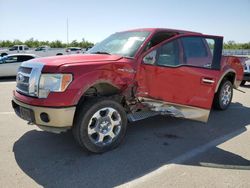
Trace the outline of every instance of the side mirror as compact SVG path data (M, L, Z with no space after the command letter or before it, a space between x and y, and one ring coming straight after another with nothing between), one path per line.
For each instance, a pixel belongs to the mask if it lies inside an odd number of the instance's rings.
M153 51L148 54L143 58L143 62L146 64L151 64L151 65L155 64L156 60L156 50Z

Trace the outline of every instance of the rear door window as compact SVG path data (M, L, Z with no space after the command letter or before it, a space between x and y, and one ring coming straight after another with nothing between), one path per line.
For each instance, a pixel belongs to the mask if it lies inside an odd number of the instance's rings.
M17 61L20 62L27 61L34 58L35 57L29 56L25 55L27 56L18 56L18 57Z

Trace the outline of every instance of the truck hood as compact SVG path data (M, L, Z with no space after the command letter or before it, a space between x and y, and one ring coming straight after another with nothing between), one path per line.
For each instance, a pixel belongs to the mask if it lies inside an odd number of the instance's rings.
M42 63L46 66L61 66L67 64L82 63L97 64L109 61L116 61L122 58L122 56L115 55L97 54L82 54L78 55L67 55L55 56L42 58L38 58L28 61L31 62L38 62Z

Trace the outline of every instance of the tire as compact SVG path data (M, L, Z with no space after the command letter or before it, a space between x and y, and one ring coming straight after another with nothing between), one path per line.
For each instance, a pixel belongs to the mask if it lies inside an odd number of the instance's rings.
M63 55L62 53L57 53L56 56Z
M214 104L214 108L218 110L226 110L229 106L231 103L233 95L233 88L232 83L228 80L223 80L219 87L219 88L216 94L215 93Z
M241 80L243 81L239 84L242 86L244 86L246 82L245 80Z
M106 152L115 148L121 143L125 136L127 125L127 117L125 112L122 106L117 102L113 100L105 98L92 98L94 99L89 99L85 102L82 105L79 109L79 111L76 115L75 122L73 128L73 134L75 139L82 148L94 153L101 153Z

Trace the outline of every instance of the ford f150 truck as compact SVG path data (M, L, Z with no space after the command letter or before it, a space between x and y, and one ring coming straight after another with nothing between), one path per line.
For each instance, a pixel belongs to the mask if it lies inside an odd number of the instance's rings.
M240 58L231 56L222 56L223 37L206 35L199 33L179 30L150 28L152 29L139 29L115 33L96 45L85 54L42 58L26 61L20 66L17 76L17 84L12 103L14 109L17 115L32 124L38 125L41 129L52 132L59 132L71 129L76 140L82 147L92 152L99 153L113 149L121 143L126 132L127 122L135 121L160 114L206 122L212 106L220 110L226 110L231 102L233 94L233 88L237 88L241 82L243 75L243 69Z

